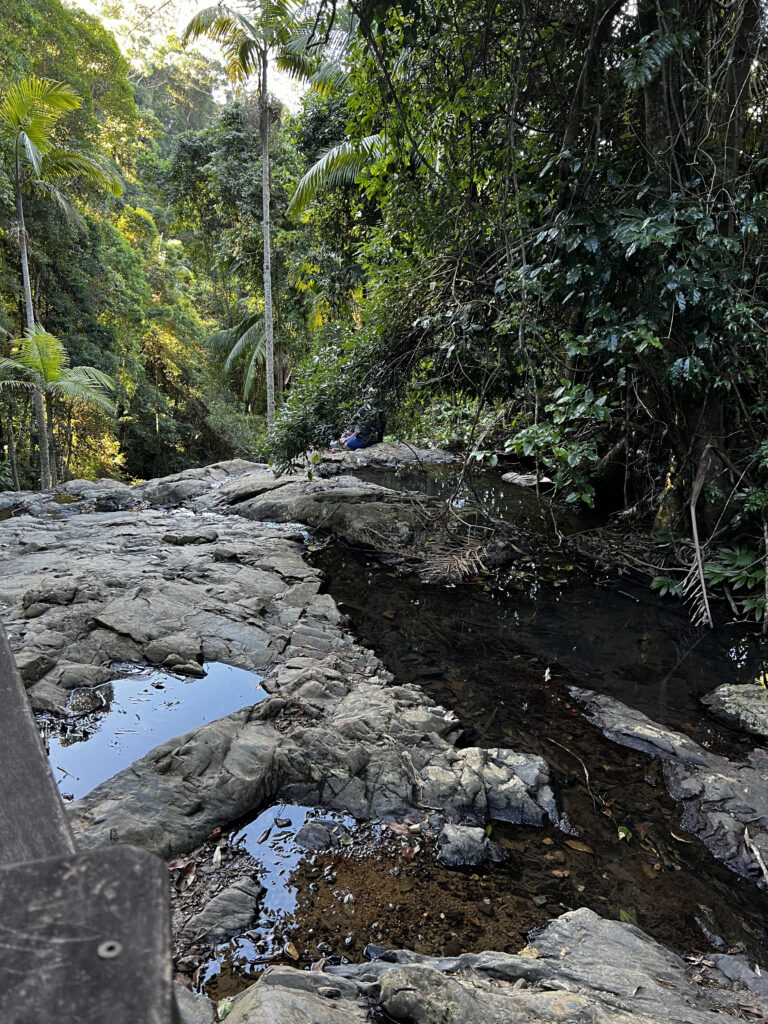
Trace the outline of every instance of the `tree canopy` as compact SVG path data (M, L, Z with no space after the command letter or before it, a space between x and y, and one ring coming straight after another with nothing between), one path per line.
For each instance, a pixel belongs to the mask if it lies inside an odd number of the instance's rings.
M687 532L692 502L711 551L738 550L755 571L747 579L732 559L713 557L743 614L762 614L768 478L765 253L768 155L764 123L766 6L756 0L616 3L498 3L493 0L325 0L307 7L253 3L201 12L189 35L213 34L223 45L221 66L170 38L127 59L98 20L53 0L11 1L0 34L7 59L0 73L3 97L28 73L60 82L83 99L55 128L56 140L122 176L124 195L109 197L82 178L71 189L79 220L66 222L37 194L27 199L30 275L40 322L66 346L72 366L91 365L117 380L115 416L90 409L88 431L75 430L70 470L150 475L233 452L284 462L333 437L367 389L376 388L397 434L463 448L478 462L512 457L555 480L556 500L629 511L664 536ZM9 344L23 326L10 152L6 141L0 178L0 323ZM249 74L278 59L315 84L295 114ZM20 397L2 429L13 431L25 480L34 477L36 442ZM275 320L275 373L260 371L269 301ZM278 415L270 432L264 421L274 383Z

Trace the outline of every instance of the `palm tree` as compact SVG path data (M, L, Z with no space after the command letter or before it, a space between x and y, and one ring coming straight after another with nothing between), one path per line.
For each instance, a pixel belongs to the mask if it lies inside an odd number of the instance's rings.
M186 43L204 36L221 44L224 52L226 71L235 84L243 83L252 73L257 77L260 100L260 143L262 162L263 270L264 306L263 326L266 368L267 424L270 429L273 425L275 406L273 305L272 297L270 196L270 177L268 72L270 61L274 56L278 65L297 75L305 74L305 61L287 52L287 46L299 26L298 7L292 0L248 0L249 17L235 9L220 4L200 10L185 29L181 40Z
M27 331L35 330L35 317L28 262L28 240L25 226L23 196L24 187L29 184L55 201L69 217L77 219L77 215L61 186L76 176L85 176L97 184L109 186L115 195L119 195L120 187L116 175L85 155L56 145L53 137L54 129L62 117L80 106L81 100L70 86L28 74L9 88L0 101L0 141L7 143L10 150L10 177L14 189ZM41 488L46 489L51 483L51 469L42 392L33 385L32 401L36 424L40 457Z
M265 358L265 340L264 319L261 313L248 313L233 327L218 331L206 339L206 345L219 365L222 380L228 380L238 367L243 370L242 398L246 402L251 398L256 381L257 372Z
M0 381L0 389L21 388L29 390L34 398L36 393L45 398L47 421L43 419L43 430L48 446L53 487L58 483L53 430L53 402L56 397L70 402L95 405L109 412L114 412L114 406L108 394L118 386L108 374L90 366L70 367L67 352L62 342L35 323L26 329L22 338L15 341L11 357L0 357L0 371L10 371L21 376Z

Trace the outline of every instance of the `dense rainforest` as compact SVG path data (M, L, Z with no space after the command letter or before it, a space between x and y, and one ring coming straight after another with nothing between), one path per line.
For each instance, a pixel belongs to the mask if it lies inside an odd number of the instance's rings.
M190 11L180 34L113 36L97 18L58 0L2 0L0 89L6 125L21 82L61 82L78 100L47 124L51 149L45 161L28 160L16 129L0 132L0 342L5 386L0 389L4 487L32 487L41 474L41 433L48 436L53 477L109 475L143 479L236 454L285 464L337 436L351 409L371 393L397 437L455 448L476 464L512 458L554 483L555 498L643 522L660 538L693 535L691 581L721 587L736 616L761 619L765 610L768 548L768 294L762 273L768 212L768 138L763 129L766 82L766 7L757 0L605 3L456 0L321 0L303 7L279 0ZM303 83L301 108L293 113L271 88L274 67ZM684 587L685 570L658 578L662 592ZM21 241L28 251L29 300L25 302Z

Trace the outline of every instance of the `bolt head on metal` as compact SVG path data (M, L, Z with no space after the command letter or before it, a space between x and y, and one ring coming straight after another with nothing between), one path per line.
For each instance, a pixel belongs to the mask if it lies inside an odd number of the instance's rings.
M122 951L122 947L121 943L115 940L108 940L103 942L98 946L97 953L100 958L105 959L112 959L118 956Z

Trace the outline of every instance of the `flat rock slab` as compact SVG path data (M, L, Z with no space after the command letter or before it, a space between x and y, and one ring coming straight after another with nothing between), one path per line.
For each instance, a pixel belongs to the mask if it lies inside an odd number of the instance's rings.
M261 899L266 891L256 880L244 878L226 888L211 899L199 913L193 915L187 922L183 930L183 935L188 942L204 941L212 942L244 930L251 924L255 916Z
M656 756L662 761L665 781L671 796L683 805L682 825L689 832L699 837L714 855L736 873L754 880L763 888L768 887L768 750L757 748L742 761L734 761L706 750L690 738L658 724L639 712L609 697L572 687L569 692L585 706L586 717L610 739L622 745Z
M282 484L273 486L258 495L229 505L225 511L254 521L282 523L304 523L314 529L326 530L347 543L383 550L398 551L413 545L423 518L421 503L414 502L412 496L351 477L342 475L332 479L308 480L284 478ZM221 500L231 501L231 491L221 495ZM246 487L247 479L242 479L241 486Z
M0 601L12 646L36 707L54 709L65 704L68 690L78 686L92 686L113 677L111 661L146 661L171 667L186 666L189 673L202 674L199 661L221 661L264 674L292 647L303 644L303 633L293 646L293 634L306 610L313 605L327 614L329 599L319 595L320 577L302 558L303 547L294 535L237 520L201 515L184 517L184 534L203 538L201 542L179 545L167 537L176 517L166 512L146 509L120 513L84 513L60 519L42 517L35 524L36 545L28 545L29 521L22 518L6 521L0 536Z
M714 716L761 739L768 741L768 689L758 684L724 684L702 697L701 701Z
M488 952L451 958L429 958L407 951L390 952L372 963L328 968L324 973L302 972L286 966L265 970L258 983L237 998L227 1020L235 1024L306 1024L350 1024L381 1018L395 1024L532 1024L545 1021L579 1024L722 1024L745 1011L763 1015L764 998L749 985L750 979L730 981L714 969L703 986L692 979L684 961L632 925L605 920L586 908L564 914L541 929L521 955Z

